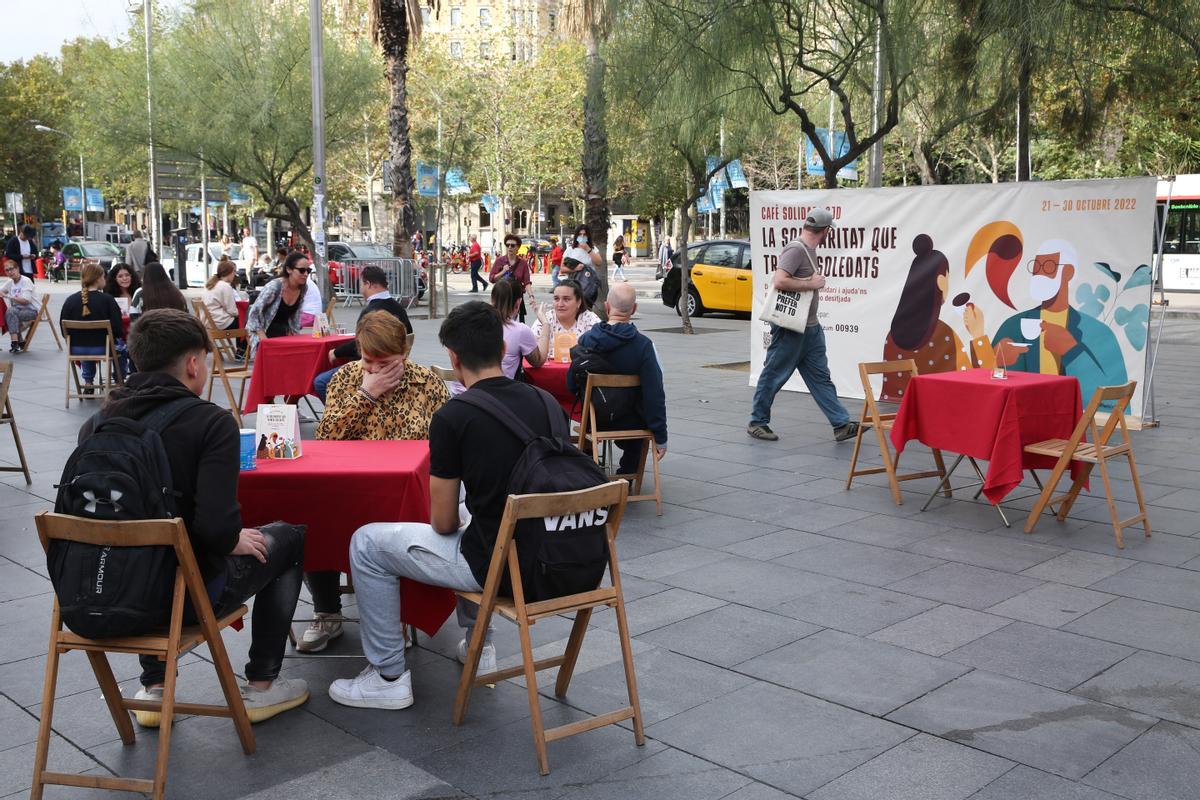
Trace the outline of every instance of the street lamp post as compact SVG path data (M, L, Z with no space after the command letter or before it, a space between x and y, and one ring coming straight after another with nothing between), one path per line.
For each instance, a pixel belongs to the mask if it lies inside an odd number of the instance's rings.
M86 193L85 184L84 161L82 150L80 150L79 160L81 219L82 234L86 237ZM53 133L71 140L71 136L65 132L33 121L34 130L44 133Z

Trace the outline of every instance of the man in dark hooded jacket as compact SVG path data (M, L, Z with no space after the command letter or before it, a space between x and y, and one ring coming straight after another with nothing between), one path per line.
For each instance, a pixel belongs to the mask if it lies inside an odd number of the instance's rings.
M640 396L634 407L621 418L611 420L604 428L614 430L645 428L654 433L656 457L660 459L667 453L667 428L663 375L653 343L629 321L636 311L636 292L629 284L619 283L610 287L605 306L609 321L595 326L579 337L577 351L589 350L598 354L607 362L612 374L637 375L641 380ZM621 475L637 474L642 455L643 442L616 442L622 450L619 468ZM577 369L568 371L568 388L578 395L585 387L577 384Z
M259 722L307 701L309 694L304 680L279 677L288 633L302 582L303 536L300 529L276 526L270 532L242 527L237 494L240 446L238 426L228 411L198 397L208 380L208 356L213 347L200 320L176 309L158 309L143 313L133 326L128 341L128 352L139 371L112 392L104 407L79 430L80 443L90 435L98 419L120 416L138 420L163 404L184 397L197 398L160 432L170 467L178 514L183 520L217 617L230 612L253 595L252 639L242 692L250 721ZM165 666L157 658L142 656L142 686L135 699L161 700ZM159 725L159 712L135 711L135 719L146 728Z

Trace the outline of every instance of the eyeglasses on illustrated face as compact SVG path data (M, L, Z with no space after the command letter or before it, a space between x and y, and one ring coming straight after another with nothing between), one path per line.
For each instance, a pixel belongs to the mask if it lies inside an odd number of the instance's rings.
M1039 256L1029 260L1026 265L1027 271L1032 275L1043 274L1050 276L1055 274L1059 265L1059 255L1050 255L1048 256Z

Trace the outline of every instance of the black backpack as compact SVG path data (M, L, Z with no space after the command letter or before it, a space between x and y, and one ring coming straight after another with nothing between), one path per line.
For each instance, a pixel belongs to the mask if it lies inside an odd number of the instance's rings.
M527 601L545 600L596 589L602 580L608 559L606 524L609 508L602 508L576 514L518 521L515 538L524 594ZM513 466L508 485L509 495L564 492L591 488L609 482L602 469L569 441L569 430L560 406L548 393L534 387L543 403L551 425L552 436L537 434L505 405L482 390L469 390L453 398L484 410L525 444L525 450ZM500 590L501 595L511 596L511 580L505 569Z
M617 426L626 424L632 419L641 418L641 393L639 387L596 387L593 393L592 406L595 410L597 425L600 430L612 430ZM598 374L623 374L613 366L604 353L578 343L570 352L571 358L569 373L575 387L575 410L581 409L589 373Z
M163 404L140 419L115 416L97 422L92 432L69 457L58 485L55 512L99 521L166 519L176 516L175 493L170 468L160 433L185 410L205 403L197 397L183 397ZM74 633L91 638L142 634L168 621L177 563L173 548L164 546L110 547L60 540L51 541L47 555L49 575L58 599L63 621Z

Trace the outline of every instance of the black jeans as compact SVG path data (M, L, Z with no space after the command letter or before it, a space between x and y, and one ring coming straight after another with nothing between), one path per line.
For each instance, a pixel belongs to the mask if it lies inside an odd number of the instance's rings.
M236 340L236 355L240 358L244 358L248 347L248 340L244 338L240 338ZM225 328L225 330L236 330L240 327L240 323L239 319L233 319Z
M308 588L312 597L314 609L317 613L334 614L340 614L342 609L341 602L341 573L337 571L304 572L304 581Z
M645 441L635 440L615 441L614 443L621 451L618 467L619 474L636 476L645 445ZM627 416L609 423L605 423L603 430L628 430L645 428L645 422L638 416ZM653 452L647 457L656 457Z
M472 287L472 291L475 291L477 283L481 283L484 289L487 289L489 284L487 280L481 277L480 272L483 263L482 260L471 261L470 264Z
M244 671L247 681L273 681L280 673L289 630L293 618L302 582L304 545L304 528L300 526L273 524L260 528L267 541L268 558L265 564L252 556L226 556L223 571L207 583L209 599L218 618L236 608L253 596L255 601L252 613L250 657ZM163 684L165 677L165 663L152 656L140 656L143 686ZM189 600L184 611L184 624L195 624L197 620Z

